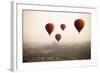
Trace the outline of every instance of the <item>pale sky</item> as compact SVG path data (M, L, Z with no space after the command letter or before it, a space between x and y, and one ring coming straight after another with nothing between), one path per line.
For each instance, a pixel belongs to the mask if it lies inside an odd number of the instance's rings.
M61 44L73 42L73 43L86 42L90 41L91 33L91 14L81 13L77 13L61 12L52 12L36 11L23 11L23 39L25 43L30 43L34 42L38 43L38 42L42 44L50 44L54 42L56 42L57 44L56 38L55 40L55 35L58 33L60 33L62 37L60 41L58 43ZM84 27L80 33L80 35L77 30L74 26L74 22L76 19L80 19L80 18L84 20L85 24ZM45 27L45 25L48 23L53 23L54 25L54 30L51 34L50 37L46 30ZM63 31L61 30L60 25L61 23L62 25L62 23L66 25L66 29Z

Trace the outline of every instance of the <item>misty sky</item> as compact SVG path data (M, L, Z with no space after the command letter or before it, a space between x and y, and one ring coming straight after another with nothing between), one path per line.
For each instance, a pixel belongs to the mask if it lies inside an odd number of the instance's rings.
M50 44L54 42L56 42L57 44L57 42L55 38L55 34L60 33L62 37L60 41L59 40L59 44L62 44L72 42L78 43L81 42L86 42L90 41L91 31L90 33L91 29L90 23L91 21L91 14L85 13L76 13L60 12L48 12L44 11L46 12L42 11L30 11L26 10L26 12L24 9L23 14L23 39L24 43L30 43L35 42L39 43L38 42L42 44ZM80 33L80 35L74 26L74 22L76 19L80 19L79 18L83 19L85 23L84 27ZM54 30L51 35L50 37L49 35L45 29L45 25L48 23L53 23L54 25ZM62 29L61 31L60 24L63 24L61 23L66 24L66 28L63 32Z

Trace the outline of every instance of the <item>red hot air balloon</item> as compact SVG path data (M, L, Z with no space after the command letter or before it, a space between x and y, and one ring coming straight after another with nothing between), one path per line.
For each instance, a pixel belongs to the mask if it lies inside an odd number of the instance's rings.
M63 31L66 27L65 24L61 24L60 26Z
M51 34L54 29L54 25L51 23L47 23L45 27L45 28L49 35Z
M83 28L85 23L84 22L82 19L77 19L76 21L75 19L74 25L78 31L80 34L80 32Z
M61 35L60 34L56 34L55 37L58 42L60 41L61 37Z

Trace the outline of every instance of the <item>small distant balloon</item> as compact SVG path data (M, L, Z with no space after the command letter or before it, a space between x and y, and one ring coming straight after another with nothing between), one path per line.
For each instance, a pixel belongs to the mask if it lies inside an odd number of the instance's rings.
M61 34L56 34L55 37L58 42L59 42L61 38Z
M45 28L49 35L51 35L51 33L52 33L54 29L54 25L51 23L47 23L45 26Z
M63 31L66 27L66 25L65 24L61 24L60 26Z
M77 19L76 21L75 19L74 25L79 33L80 33L83 28L85 24L83 20L81 19Z

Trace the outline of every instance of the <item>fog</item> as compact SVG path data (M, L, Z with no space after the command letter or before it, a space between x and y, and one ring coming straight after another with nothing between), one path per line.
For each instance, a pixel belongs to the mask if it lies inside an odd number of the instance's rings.
M23 62L32 62L47 61L55 61L70 60L78 60L91 59L91 47L90 42L83 42L85 43L75 44L76 43L72 44L60 45L56 43L51 45L45 45L37 46L34 44L33 46L31 43L31 46L24 44L23 45L24 49L23 47ZM38 42L37 44L39 44Z

